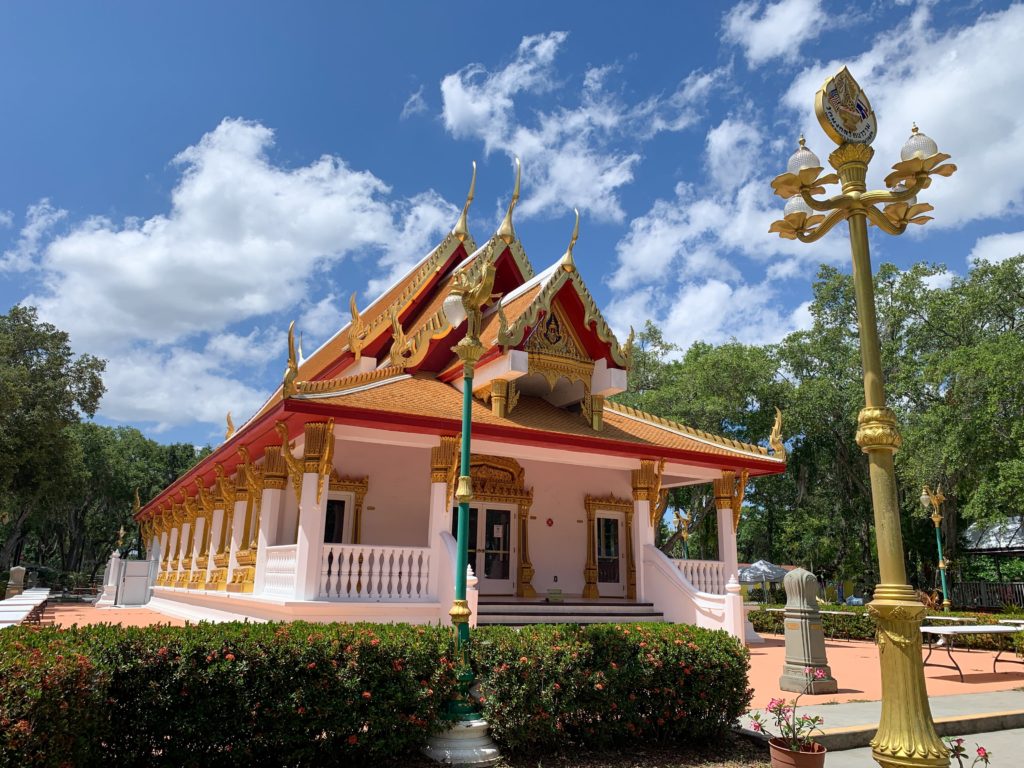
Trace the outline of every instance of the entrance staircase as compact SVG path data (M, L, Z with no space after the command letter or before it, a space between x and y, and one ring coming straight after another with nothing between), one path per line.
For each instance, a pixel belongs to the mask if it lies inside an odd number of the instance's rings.
M479 600L477 622L480 626L489 625L524 626L534 624L585 624L639 622L664 622L663 614L655 610L653 603L646 603L622 601L567 599L563 602L548 602L544 599L536 600L481 596Z

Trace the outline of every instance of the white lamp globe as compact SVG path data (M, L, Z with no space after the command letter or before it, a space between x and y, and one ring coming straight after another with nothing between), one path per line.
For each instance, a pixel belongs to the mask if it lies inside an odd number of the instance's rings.
M938 152L938 148L936 142L926 135L920 132L915 122L913 125L911 135L901 150L901 160L904 161L915 158L925 158L930 157Z
M805 145L805 138L801 135L798 148L790 157L787 164L787 173L797 174L805 168L821 167L821 163L818 157L810 150Z
M443 301L442 309L449 323L453 328L457 328L467 317L467 315L461 297L451 292Z

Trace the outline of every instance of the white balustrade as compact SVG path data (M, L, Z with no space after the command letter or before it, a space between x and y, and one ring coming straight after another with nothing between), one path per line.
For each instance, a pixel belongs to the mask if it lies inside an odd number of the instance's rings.
M296 572L296 544L266 547L267 554L265 567L266 571L263 594L273 596L290 597L294 596Z
M676 568L701 592L719 595L724 595L726 583L723 561L692 560L686 559L673 559L672 561Z
M333 544L324 546L321 561L320 598L354 601L412 601L433 599L428 594L431 552L430 548L365 545L352 545Z

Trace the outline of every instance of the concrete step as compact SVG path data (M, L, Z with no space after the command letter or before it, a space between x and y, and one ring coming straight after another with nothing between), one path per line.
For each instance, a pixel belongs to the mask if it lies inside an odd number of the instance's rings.
M653 603L604 602L586 601L566 601L561 603L479 600L478 609L481 615L499 613L505 614L520 613L536 614L549 612L581 614L605 614L609 613L628 614L640 614L649 613L654 610Z

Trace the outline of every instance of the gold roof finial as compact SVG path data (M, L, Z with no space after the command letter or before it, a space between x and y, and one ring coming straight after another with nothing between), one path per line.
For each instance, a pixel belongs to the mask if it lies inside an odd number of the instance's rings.
M477 166L475 161L473 161L471 183L462 212L452 232L452 233L460 242L464 242L469 237L468 222L468 211L474 198Z
M915 122L912 122L912 134L917 134L919 131L919 129Z
M804 136L801 132L798 142L799 148L804 148L806 144L806 141Z
M769 438L769 445L773 455L777 458L786 459L787 455L782 436L782 411L777 407L775 408L776 416Z
M504 218L497 232L497 236L501 239L509 246L516 238L512 222L512 217L513 211L519 199L520 193L521 169L521 164L519 158L515 156L516 175L513 193L510 203Z
M288 333L288 358L286 370L284 373L282 383L282 393L284 398L289 398L300 392L297 381L298 373L298 365L296 355L294 332L295 321L292 321L289 326Z
M141 506L138 488L137 487L134 489L133 510L133 516L137 514L140 510Z
M573 250L579 235L579 212L577 208L574 208L575 216L575 223L571 239L566 251L563 255L560 262L563 270L570 273L575 271L575 267L573 255Z
M226 424L225 441L230 440L236 431L235 426L232 419L231 411L228 411L226 415Z
M367 335L367 331L360 315L356 301L356 294L354 291L350 298L350 307L351 321L349 333L349 347L353 354L357 363L361 358L361 353Z

